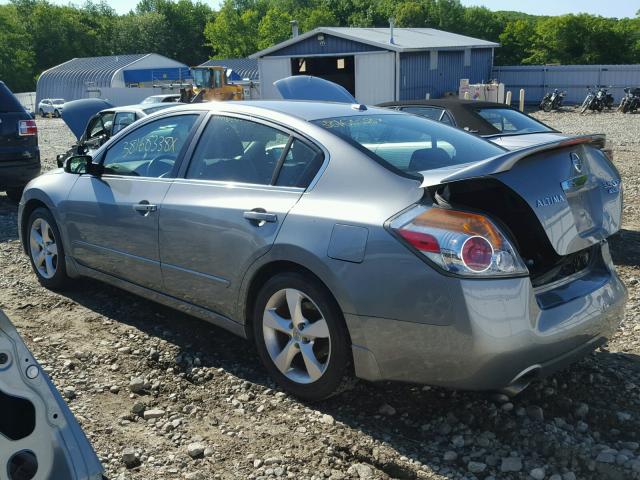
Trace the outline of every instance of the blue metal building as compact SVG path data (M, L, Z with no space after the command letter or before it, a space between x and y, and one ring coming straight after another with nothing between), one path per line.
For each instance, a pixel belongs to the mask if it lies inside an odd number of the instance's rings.
M189 68L184 64L158 54L134 54L97 57L75 58L45 71L39 77L36 90L36 106L42 98L62 98L68 101L92 96L92 93L101 88L150 87L156 84L174 81L179 81L189 78Z
M262 99L279 98L272 82L291 75L304 74L317 76L339 83L349 90L360 102L370 104L394 100L404 100L441 97L447 92L457 92L460 79L467 78L472 84L490 80L494 51L500 44L443 31L426 28L372 28L320 27L301 35L295 35L290 39L254 54L250 57L258 59Z

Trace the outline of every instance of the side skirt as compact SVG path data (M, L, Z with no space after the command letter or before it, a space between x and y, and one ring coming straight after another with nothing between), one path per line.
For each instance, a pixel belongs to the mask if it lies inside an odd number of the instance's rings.
M181 300L176 298L141 286L85 266L73 261L75 268L75 272L81 276L89 277L109 284L137 295L177 310L206 321L243 338L248 338L245 326L229 318L215 312Z

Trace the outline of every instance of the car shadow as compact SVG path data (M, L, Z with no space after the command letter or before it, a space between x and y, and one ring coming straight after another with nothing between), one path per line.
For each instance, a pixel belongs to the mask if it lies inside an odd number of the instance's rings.
M11 200L1 192L0 195L0 242L5 242L18 239L17 216L18 207L17 203Z
M615 265L640 266L640 231L624 229L621 229L617 234L609 238L610 250Z
M631 395L622 394L634 378L640 380L640 357L631 354L612 353L602 349L545 381L536 381L514 399L488 392L466 392L388 382L376 384L360 381L353 388L334 398L308 406L374 439L380 447L365 441L354 447L349 436L332 435L331 446L347 462L369 464L393 478L418 479L415 465L410 467L409 461L419 462L445 478L459 478L460 469L465 469L470 458L483 462L493 457L500 469L500 456L508 456L514 443L521 444L520 438L524 428L533 436L526 445L550 461L560 447L545 434L549 422L569 425L568 431L574 431L578 422L585 419L575 413L578 405L585 402L594 413L589 419L590 435L597 431L599 442L636 441L634 433L640 426L622 422L612 412L634 412L634 419L640 418L640 412ZM177 347L176 362L179 368L188 374L190 362L198 356L202 367L225 370L229 374L257 385L277 389L260 363L250 342L212 325L171 309L93 280L83 280L80 288L65 293L70 299L114 321L131 326L153 337L164 340ZM579 447L562 447L563 462L579 461ZM383 453L383 446L389 446L410 460L402 461ZM177 366L156 362L148 367L163 369ZM466 445L463 454L459 443ZM451 450L459 454L452 459Z

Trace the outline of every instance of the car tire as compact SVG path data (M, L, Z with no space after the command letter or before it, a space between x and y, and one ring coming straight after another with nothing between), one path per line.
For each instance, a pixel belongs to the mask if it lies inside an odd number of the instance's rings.
M319 401L340 393L348 386L353 378L350 371L351 359L349 338L342 313L330 292L316 279L308 275L292 272L278 274L266 282L257 295L253 317L253 332L258 354L272 378L284 389L300 399L308 401ZM289 305L297 312L292 314Z
M53 116L56 118L60 118L60 112L58 110L54 110Z
M43 118L45 118L45 114L43 110L41 108L39 111L39 115Z
M17 203L21 200L22 195L24 188L25 187L14 187L10 188L7 188L5 192L8 198L13 201Z
M62 290L70 284L70 278L67 274L65 260L65 254L58 228L54 218L50 211L44 208L37 208L31 214L28 219L25 231L25 240L31 265L40 284L51 290Z

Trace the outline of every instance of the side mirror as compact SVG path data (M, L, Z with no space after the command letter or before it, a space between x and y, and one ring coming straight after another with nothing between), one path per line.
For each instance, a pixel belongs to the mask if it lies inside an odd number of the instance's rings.
M63 168L66 173L79 174L91 173L92 157L88 155L77 155L68 157L64 162Z

